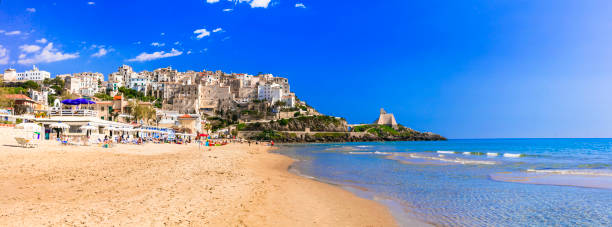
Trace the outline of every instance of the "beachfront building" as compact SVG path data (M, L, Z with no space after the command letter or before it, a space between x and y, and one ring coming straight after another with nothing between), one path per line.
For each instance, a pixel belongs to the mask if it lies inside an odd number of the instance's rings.
M16 77L16 81L30 81L41 82L45 79L50 79L50 73L46 71L42 71L40 70L35 66L33 66L32 70L28 70L24 72L21 73L17 73Z
M201 119L199 115L193 114L184 114L178 117L179 130L181 133L190 134L195 134L201 131L202 125Z
M41 108L41 104L35 101L29 97L25 95L21 94L7 94L3 97L12 101L13 105L13 114L17 115L34 113L34 111L38 109L39 111Z

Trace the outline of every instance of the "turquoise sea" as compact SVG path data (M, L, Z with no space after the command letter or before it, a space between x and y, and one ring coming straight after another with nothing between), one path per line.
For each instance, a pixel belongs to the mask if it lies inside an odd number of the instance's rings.
M468 139L430 142L398 142L282 145L276 152L289 156L297 160L289 170L325 182L339 185L361 196L375 200L389 206L397 220L406 225L405 218L415 219L436 225L447 226L612 226L612 139Z

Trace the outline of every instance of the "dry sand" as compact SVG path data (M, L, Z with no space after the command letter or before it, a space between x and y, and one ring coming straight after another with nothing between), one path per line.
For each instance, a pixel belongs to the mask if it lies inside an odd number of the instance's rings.
M62 146L52 142L45 142L38 148L27 149L16 147L13 129L0 128L0 226L38 226L42 225L63 226L110 226L278 226L395 226L396 223L387 208L373 201L360 198L340 188L291 174L286 170L293 161L285 156L267 153L269 147L241 144L201 149L196 145L121 145L108 149L95 146Z

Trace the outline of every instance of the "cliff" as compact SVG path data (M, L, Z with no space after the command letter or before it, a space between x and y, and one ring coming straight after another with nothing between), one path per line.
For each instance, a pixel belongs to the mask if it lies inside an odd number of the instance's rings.
M347 132L347 123L345 119L328 116L324 116L304 116L300 117L267 122L260 122L248 124L239 124L237 129L245 131L304 131L308 128L311 131L334 132Z
M374 141L421 141L444 140L447 139L435 133L425 132L421 132L399 125L394 128L390 126L382 125L364 125L355 127L349 132L348 125L344 119L327 116L310 116L308 117L303 117L266 122L262 122L247 124L241 124L237 127L243 138L255 140L272 140L278 142L298 143L303 142L351 142ZM308 128L309 132L304 130Z

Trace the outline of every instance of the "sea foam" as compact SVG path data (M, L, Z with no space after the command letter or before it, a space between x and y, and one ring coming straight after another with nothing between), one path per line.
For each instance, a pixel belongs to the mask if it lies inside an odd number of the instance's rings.
M607 176L612 177L612 170L606 169L542 169L538 170L534 169L527 169L526 172L541 173L555 174L564 175L578 175L599 176Z
M522 154L505 153L504 153L503 155L504 157L517 158L522 156Z
M478 160L467 159L457 158L446 158L445 156L441 155L439 157L433 156L429 156L417 154L401 154L403 155L399 155L390 156L393 160L395 156L400 156L406 158L407 158L436 161L438 162L447 163L461 164L468 165L491 165L498 164L498 163L494 161Z

